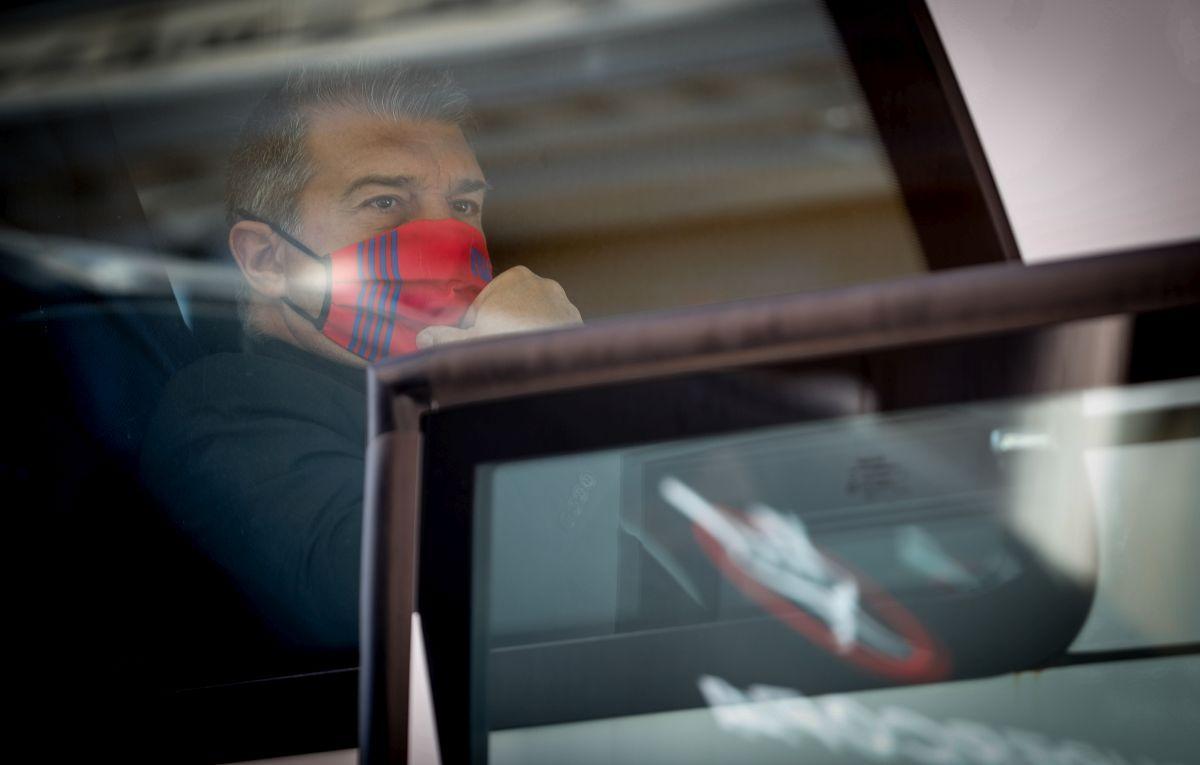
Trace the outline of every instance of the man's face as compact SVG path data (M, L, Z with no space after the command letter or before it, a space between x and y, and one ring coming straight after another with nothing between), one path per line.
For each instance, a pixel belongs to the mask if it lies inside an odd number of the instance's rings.
M299 225L293 234L319 254L326 254L416 219L455 219L482 230L482 210L487 182L459 127L446 123L422 121L397 122L348 110L320 111L310 115L307 137L308 156L313 172L299 199ZM361 364L363 360L329 340L294 312L285 311L283 318L297 344L321 355L345 362ZM320 265L296 251L288 253L289 280L299 285L324 283ZM322 296L317 290L293 291L294 299L314 314L319 312Z

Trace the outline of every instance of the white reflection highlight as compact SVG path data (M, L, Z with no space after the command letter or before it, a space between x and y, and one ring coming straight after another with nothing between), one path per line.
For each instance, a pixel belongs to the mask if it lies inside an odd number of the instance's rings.
M910 525L903 528L898 532L897 545L897 553L900 560L913 569L933 580L962 587L971 588L978 586L978 580L947 552L933 536L919 527Z
M1043 563L1087 588L1095 582L1098 564L1096 551L1093 503L1081 457L1089 432L1088 424L1081 415L1078 395L1070 395L1031 404L1021 408L1015 433L1047 433L1046 439L1055 447L1044 449L1015 449L1008 453L1011 487L1007 520L1013 535Z
M911 708L894 705L871 707L848 695L828 695L811 699L792 689L755 684L743 691L720 678L706 674L698 679L698 688L709 705L720 730L751 739L766 738L797 747L813 741L834 754L857 755L876 762L894 761L931 765L970 763L993 765L1115 765L1129 761L1112 751L1101 752L1097 747L1081 741L1055 738L1036 732L1013 727L997 727L963 719L935 720ZM1135 761L1140 765L1158 765L1157 761L1142 757Z
M1019 432L1000 429L995 429L990 436L990 442L993 453L1003 453L1015 451L1052 449L1057 445L1048 433L1039 433Z
M25 232L0 226L0 267L23 274L23 278L55 287L78 287L109 296L133 295L166 297L174 295L176 288L193 297L232 301L244 279L232 265L198 262L164 253L133 249L99 242Z
M734 563L771 589L806 607L825 621L841 651L849 650L856 643L858 600L858 587L853 578L836 570L813 545L802 523L793 516L784 517L765 505L757 504L750 507L747 515L749 523L743 523L718 509L681 481L669 475L660 482L660 492L664 499L717 541Z
M912 650L907 642L869 616L860 607L859 588L855 578L824 556L813 544L802 522L793 515L781 513L763 504L751 504L743 521L733 514L717 508L676 477L665 476L658 487L664 500L716 540L733 563L765 587L787 598L820 618L829 629L840 653L847 653L860 641L890 656L904 656Z

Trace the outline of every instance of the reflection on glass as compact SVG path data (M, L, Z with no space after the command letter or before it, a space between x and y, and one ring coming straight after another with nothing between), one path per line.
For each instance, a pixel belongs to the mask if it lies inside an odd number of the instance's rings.
M741 592L776 617L810 639L881 673L920 678L936 677L937 652L921 626L877 588L872 590L880 610L890 610L896 626L874 616L860 598L860 578L819 551L812 543L801 519L755 503L743 514L716 508L679 480L669 476L660 483L661 497L691 521L699 545Z
M1086 621L1089 628L1074 650L1088 650L1115 622L1172 611L1176 642L1198 639L1196 599L1191 582L1168 583L1161 591L1178 596L1172 603L1132 608L1109 572L1132 566L1108 534L1117 518L1134 525L1127 489L1112 493L1132 467L1147 471L1143 480L1171 486L1149 523L1158 533L1193 533L1200 483L1177 459L1154 466L1136 456L1145 448L1195 450L1200 443L1200 379L1104 391L1103 395L1142 402L1135 410L1094 408L1097 391L828 420L690 440L480 467L475 554L490 560L474 613L486 624L489 727L495 730L665 712L712 702L699 678L717 678L728 687L777 686L808 696L993 675L1040 666L1069 649ZM986 714L1003 714L1005 706L991 700ZM1097 456L1104 458L1103 481L1097 482Z
M899 765L948 765L952 763L1003 765L1164 765L1192 762L1200 662L1184 658L1054 670L1013 680L1006 677L968 682L815 697L788 688L762 684L738 686L714 675L697 678L709 708L575 723L493 733L490 762L494 765L562 762L590 765L623 763L713 765L736 762L788 765L813 762L825 765L892 763Z

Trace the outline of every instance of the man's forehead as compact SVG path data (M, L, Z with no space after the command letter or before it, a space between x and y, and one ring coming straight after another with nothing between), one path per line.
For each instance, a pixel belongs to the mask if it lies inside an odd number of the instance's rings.
M404 175L431 182L438 180L457 181L465 177L482 177L473 152L458 126L447 122L420 120L396 120L348 109L314 111L309 116L306 134L307 146L315 174L322 182L336 184L366 173Z

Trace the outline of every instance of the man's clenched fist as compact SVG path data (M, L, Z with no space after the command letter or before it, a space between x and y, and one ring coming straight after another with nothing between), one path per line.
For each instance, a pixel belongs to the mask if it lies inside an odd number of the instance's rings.
M581 315L557 282L536 275L525 266L516 266L495 277L480 293L469 308L459 326L429 326L416 336L417 347L422 349L446 343L472 339L484 336L544 329L583 323Z

